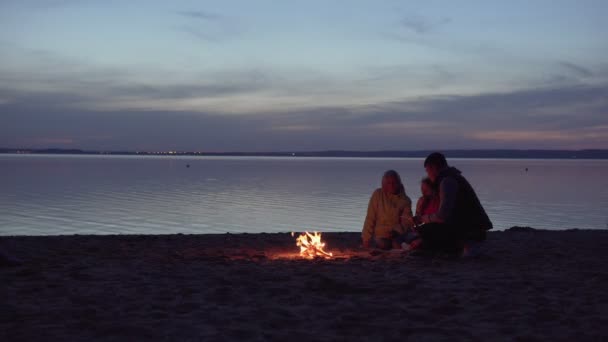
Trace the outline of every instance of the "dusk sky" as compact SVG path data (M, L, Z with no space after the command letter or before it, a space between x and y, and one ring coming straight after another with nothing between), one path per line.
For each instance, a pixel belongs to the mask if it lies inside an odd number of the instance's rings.
M52 147L109 150L268 151L470 149L521 148L563 149L608 148L608 1L502 1L316 1L186 1L0 0L0 148L41 148Z

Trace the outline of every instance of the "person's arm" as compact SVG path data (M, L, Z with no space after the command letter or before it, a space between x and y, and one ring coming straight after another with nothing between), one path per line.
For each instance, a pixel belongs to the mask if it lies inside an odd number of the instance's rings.
M424 196L423 196L418 199L416 206L415 214L416 216L420 216L423 210L426 200Z
M403 233L407 232L408 230L414 226L414 222L413 218L412 209L411 210L412 204L411 200L407 195L406 198L406 202L407 202L401 214L400 219L400 223L402 230L403 228Z
M437 213L423 216L423 222L427 223L429 222L444 223L452 216L455 205L456 200L456 196L458 189L458 184L456 180L452 178L448 177L443 180L440 185L439 193L440 199L439 209Z
M362 237L363 247L368 248L374 233L376 221L377 211L377 201L378 203L377 194L376 190L372 195L369 202L366 216L362 232Z

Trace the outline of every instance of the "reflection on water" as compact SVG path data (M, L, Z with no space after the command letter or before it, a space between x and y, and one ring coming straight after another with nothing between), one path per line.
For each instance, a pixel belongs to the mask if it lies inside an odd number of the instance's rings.
M399 172L414 203L420 194L419 183L425 172L420 159L264 158L250 157L55 156L50 155L0 155L0 235L93 234L223 233L228 232L283 232L309 230L332 231L357 231L361 229L369 198L385 170L393 168ZM608 161L578 160L512 160L457 159L449 161L463 172L474 186L497 229L520 225L552 229L585 228L608 228L608 184Z

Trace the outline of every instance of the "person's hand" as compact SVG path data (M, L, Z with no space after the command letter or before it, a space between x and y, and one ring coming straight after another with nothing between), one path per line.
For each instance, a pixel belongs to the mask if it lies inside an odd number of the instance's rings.
M417 223L418 225L423 224L429 223L431 222L430 217L430 215L420 215L422 216L417 216L418 223Z
M404 227L410 227L416 224L413 217L405 215L402 216L400 216L400 224Z

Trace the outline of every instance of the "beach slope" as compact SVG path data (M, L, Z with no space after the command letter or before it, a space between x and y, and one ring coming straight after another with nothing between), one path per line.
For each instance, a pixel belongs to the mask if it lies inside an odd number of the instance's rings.
M291 340L295 341L366 340L432 340L469 341L503 339L546 340L606 340L608 333L608 231L540 231L529 229L513 229L505 232L490 232L482 257L471 259L406 255L400 252L372 253L358 249L360 233L329 233L322 235L334 259L305 260L299 257L294 237L287 234L157 235L0 237L0 248L23 261L22 265L0 267L0 341L37 340L88 341L173 340Z

